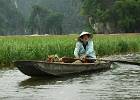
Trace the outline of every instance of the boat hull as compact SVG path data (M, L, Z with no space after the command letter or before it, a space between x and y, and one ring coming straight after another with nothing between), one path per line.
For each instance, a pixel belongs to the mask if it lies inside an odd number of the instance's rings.
M33 77L36 76L61 76L67 74L71 74L84 72L91 71L97 71L102 70L109 69L111 65L111 62L97 63L83 63L79 64L65 63L48 63L44 61L17 61L16 60L15 65L20 71L26 75Z

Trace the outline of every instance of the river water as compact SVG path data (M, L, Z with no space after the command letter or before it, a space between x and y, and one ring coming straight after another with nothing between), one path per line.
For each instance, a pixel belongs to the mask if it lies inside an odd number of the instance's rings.
M135 65L131 65L121 64L117 63L117 64L112 65L112 69L106 71L93 73L74 76L63 77L59 78L52 78L48 79L44 78L31 78L23 74L17 69L1 69L0 72L0 100L140 100L140 66Z

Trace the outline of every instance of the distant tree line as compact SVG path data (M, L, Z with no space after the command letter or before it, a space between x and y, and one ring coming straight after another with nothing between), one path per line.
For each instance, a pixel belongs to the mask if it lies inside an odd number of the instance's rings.
M85 14L88 18L88 23L90 24L90 28L91 28L98 32L99 33L109 33L126 32L124 33L131 32L140 32L140 27L139 29L140 23L140 0L82 0L83 2L82 11L81 11L84 16Z
M86 30L92 30L96 32L97 33L121 33L140 32L140 0L60 0L60 2L55 2L58 0L51 0L53 1L47 0L0 0L0 35L23 34L56 34L71 33L80 32ZM35 5L35 1L40 3ZM28 13L28 16L24 14ZM80 16L80 12L82 15L84 16ZM46 4L47 6L49 8L46 8ZM23 8L27 8L23 10L22 11ZM27 11L29 10L29 7L31 11ZM86 20L86 25L85 23ZM19 2L19 6L18 5Z
M54 34L62 34L62 29L63 15L61 13L53 12L50 11L46 8L41 7L37 5L36 5L32 7L33 9L29 18L27 30L30 32L28 33L35 34L51 34L49 33Z
M36 5L35 4L32 8L32 11L28 19L27 17L25 21L25 19L21 13L17 9L12 1L13 0L0 0L0 35L4 35L27 34L61 34L63 33L62 30L63 14L49 10L46 8Z
M64 34L75 33L83 31L85 26L85 17L81 15L80 16L80 11L82 4L81 0L11 0L13 1L17 1L18 9L23 15L26 21L26 34L33 34L37 33L41 34L47 33L52 34L56 33L57 35L59 32L54 32L54 30L56 30L60 29L60 31L62 30L62 33L60 34ZM47 20L48 19L48 15L49 14L43 15L47 17L47 18L43 19L41 18L39 14L35 15L35 19L33 19L40 22L37 23L41 23L41 25L37 25L37 26L41 26L43 22L43 26L44 25L46 26L52 19L56 19L57 18L54 17L63 15L63 18L59 17L58 19L60 20L62 19L62 25L59 25L63 28L62 29L60 28L54 29L52 33L51 32L52 28L54 27L56 28L56 26L52 26L52 25L47 26L46 32L43 27L43 29L39 29L35 30L36 29L32 27L36 27L35 23L34 26L33 24L34 22L32 18L33 12L36 5L38 6L40 10L37 11L43 11L40 9L46 9L49 13L50 11L49 18L51 20ZM39 32L42 31L44 32L42 33ZM51 23L53 24L55 21ZM52 27L50 28L49 27L49 26ZM29 21L30 20L31 20L33 21ZM39 21L40 19L41 21ZM45 22L47 21L49 22ZM29 24L30 22L30 26ZM48 27L49 29L48 31ZM54 18L51 18L52 17ZM33 33L34 32L36 33Z

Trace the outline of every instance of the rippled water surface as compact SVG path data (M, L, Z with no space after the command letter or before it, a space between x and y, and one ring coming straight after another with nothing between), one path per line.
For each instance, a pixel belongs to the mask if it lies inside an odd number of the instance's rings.
M17 69L16 68L11 70L7 69L1 69L0 72L0 100L140 100L140 66L135 65L115 64L111 70L106 71L87 74L74 76L70 76L58 78L49 78L51 79L43 78L31 78L23 74Z

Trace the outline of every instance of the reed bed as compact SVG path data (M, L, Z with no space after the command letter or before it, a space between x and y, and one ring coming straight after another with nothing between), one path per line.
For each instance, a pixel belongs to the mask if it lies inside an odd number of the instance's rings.
M48 55L51 55L56 54L61 57L66 56L73 57L73 53L78 35L57 35L59 36L54 35L52 36L1 36L0 39L0 65L11 64L13 61L18 60L46 60ZM140 52L140 35L138 34L126 34L124 35L94 35L93 42L94 40L94 46L96 53L97 56L100 57L105 55L109 55L129 53L133 53Z

